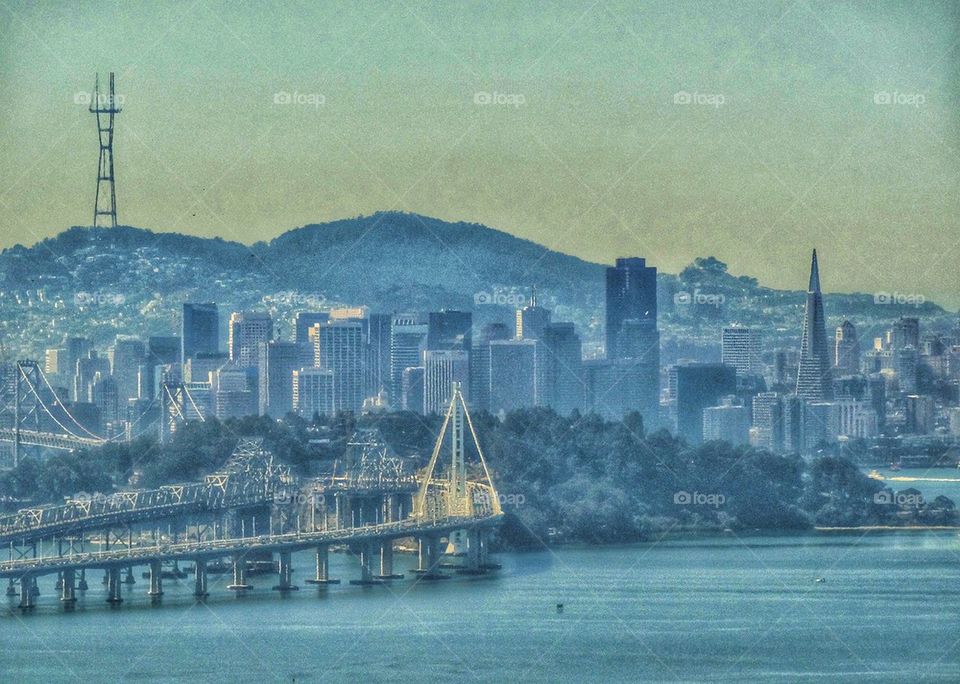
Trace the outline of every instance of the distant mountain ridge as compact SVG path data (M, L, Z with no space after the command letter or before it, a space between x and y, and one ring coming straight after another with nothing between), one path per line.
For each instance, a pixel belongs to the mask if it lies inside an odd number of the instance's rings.
M331 305L368 305L374 310L458 308L474 310L476 321L508 320L512 309L525 302L533 285L558 320L573 320L586 340L600 341L602 333L604 267L479 224L449 222L408 213L382 212L376 214L295 228L269 241L248 246L232 241L126 227L111 229L74 227L29 247L17 246L0 251L0 340L6 349L36 353L38 345L57 344L64 334L87 334L100 341L118 333L167 334L176 329L176 317L183 300L219 301L226 313L235 308L267 308L284 321L295 311ZM782 319L785 330L795 328L804 293L762 287L753 278L728 274L725 265L710 257L700 259L678 275L660 275L661 319L664 325L698 326L701 319L713 327L719 320L762 321L766 327ZM931 303L877 306L870 294L827 294L827 316L895 317L902 314L943 315L943 310Z

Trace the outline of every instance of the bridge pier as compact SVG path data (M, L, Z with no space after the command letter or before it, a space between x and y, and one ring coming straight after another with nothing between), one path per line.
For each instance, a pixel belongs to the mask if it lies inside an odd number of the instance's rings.
M135 584L136 582L134 575L132 566L126 568L123 583L128 584Z
M10 597L14 597L18 595L18 590L14 582L13 578L10 578L6 591L6 596Z
M162 584L162 565L161 560L157 559L150 562L149 574L150 586L147 594L152 597L158 597L163 595Z
M369 585L379 583L373 579L371 564L371 559L373 548L371 542L365 542L360 545L358 554L360 563L361 575L360 579L356 580L351 580L349 584L356 585Z
M402 574L395 574L393 570L394 552L392 538L382 542L380 548L380 574L375 578L381 580L404 579Z
M233 583L227 586L227 589L240 592L247 590L252 589L252 585L247 584L245 579L246 571L245 567L246 563L245 556L236 553L233 557Z
M108 596L106 600L110 603L117 604L122 603L120 569L115 567L107 570L107 590Z
M317 546L316 553L316 577L305 580L307 584L325 585L341 583L339 579L331 579L329 576L329 547L326 545Z
M272 588L279 591L294 591L300 588L292 583L291 576L292 572L291 559L291 552L287 551L281 551L278 555L279 584Z
M201 598L208 596L207 585L207 574L206 561L198 559L195 562L194 572L195 578L195 584L194 597Z
M75 590L75 569L63 570L61 581L61 594L60 601L66 603L72 603L76 601Z
M428 535L423 537L418 537L418 568L414 572L424 579L445 579L449 577L443 574L438 571L443 551L440 535Z
M85 577L85 569L81 569L80 574L80 578L78 582L77 589L81 591L85 591L88 590L88 584Z
M34 591L35 579L32 575L23 575L20 579L20 600L19 607L25 611L33 609L35 605L34 601L35 595Z

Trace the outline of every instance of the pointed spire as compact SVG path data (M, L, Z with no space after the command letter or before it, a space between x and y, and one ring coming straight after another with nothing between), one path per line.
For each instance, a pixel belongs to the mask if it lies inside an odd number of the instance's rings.
M814 249L812 255L812 259L808 292L820 292L820 283L817 254L816 249Z

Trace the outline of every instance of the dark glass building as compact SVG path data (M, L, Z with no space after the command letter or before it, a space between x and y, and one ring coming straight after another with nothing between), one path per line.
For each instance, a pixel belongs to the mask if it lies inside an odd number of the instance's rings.
M181 329L181 361L184 362L197 353L217 353L219 345L219 319L217 303L183 303Z

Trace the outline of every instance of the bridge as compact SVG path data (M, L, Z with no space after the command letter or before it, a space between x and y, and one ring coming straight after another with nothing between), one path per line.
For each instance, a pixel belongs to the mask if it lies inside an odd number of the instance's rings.
M315 552L315 575L306 582L321 587L341 581L328 575L330 547L346 547L358 560L358 575L351 584L372 585L404 579L394 571L395 542L410 538L417 547L416 577L429 580L447 578L450 572L478 575L495 569L488 555L489 534L503 520L500 502L459 385L454 383L448 409L427 466L417 471L411 460L395 456L375 431L359 431L351 441L343 469L328 476L299 482L286 467L275 462L260 440L241 440L225 466L198 482L110 494L78 494L61 505L28 508L0 518L0 540L9 547L9 559L0 562L0 579L8 579L7 595L19 599L19 607L26 612L34 608L38 577L55 574L61 602L72 606L79 592L89 591L86 572L103 571L107 602L122 602L121 584L134 582L134 568L144 567L149 581L147 593L158 600L163 593L164 568L192 561L195 597L208 596L208 571L224 566L232 575L228 591L249 591L248 573L266 567L279 576L275 589L288 592L298 588L292 583L291 553L307 550ZM449 460L440 461L445 443L449 449Z

